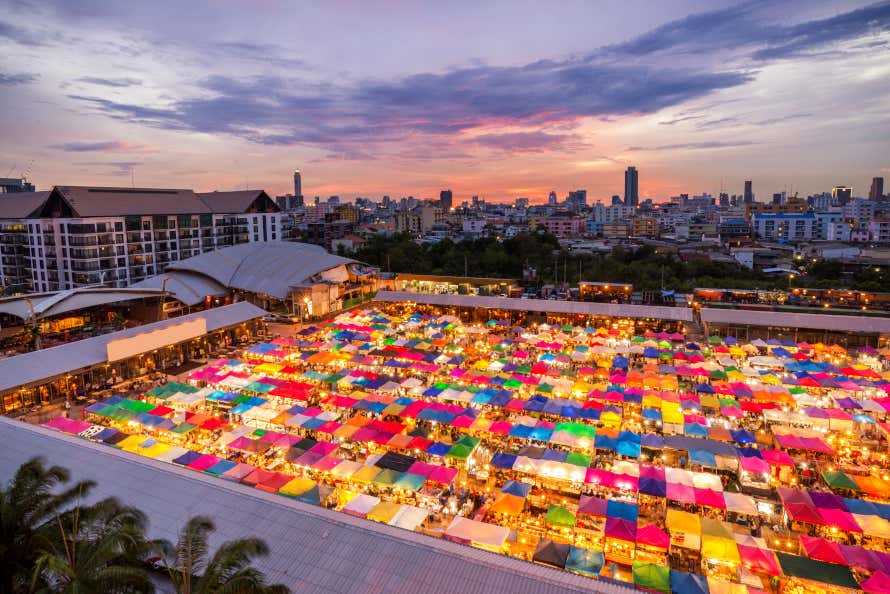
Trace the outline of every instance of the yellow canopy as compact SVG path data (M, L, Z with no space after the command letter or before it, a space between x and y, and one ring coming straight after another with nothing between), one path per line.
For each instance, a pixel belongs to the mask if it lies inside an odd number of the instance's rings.
M701 535L701 526L700 517L691 513L673 509L667 509L666 522L667 527L670 532L678 532L696 535Z
M369 511L366 517L371 520L383 523L389 523L402 507L402 504L386 501L381 501Z
M139 444L145 441L148 438L144 435L131 435L123 440L116 445L123 450L132 452L136 452Z
M738 549L735 541L730 539L703 534L701 538L701 553L703 558L714 559L728 563L739 564L740 560Z
M308 491L316 486L316 482L310 479L303 477L295 477L288 482L279 489L280 494L292 496L298 496Z
M356 472L350 477L350 480L362 483L371 483L373 480L381 470L378 466L369 466L365 465Z
M147 448L138 448L137 451L138 454L146 457L153 458L160 455L165 452L169 450L172 446L167 444L158 442Z

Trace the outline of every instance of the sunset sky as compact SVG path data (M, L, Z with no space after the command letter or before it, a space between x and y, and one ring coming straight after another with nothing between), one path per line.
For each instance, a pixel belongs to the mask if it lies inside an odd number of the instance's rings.
M890 3L799 1L732 3L714 1L511 1L398 2L234 0L125 2L114 0L6 0L0 20L0 177L28 170L38 188L64 184L162 186L203 190L263 187L273 194L291 191L292 169L302 169L305 195L434 197L442 187L454 190L456 203L476 193L488 200L546 199L548 192L587 188L590 202L623 192L623 169L632 164L640 170L640 196L661 199L681 192L742 193L743 179L752 179L758 199L792 188L804 195L845 183L866 196L872 176L890 176Z

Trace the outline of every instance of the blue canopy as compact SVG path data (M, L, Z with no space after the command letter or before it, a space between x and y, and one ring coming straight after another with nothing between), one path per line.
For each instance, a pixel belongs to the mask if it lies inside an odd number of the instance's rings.
M568 557L565 564L565 569L585 575L590 576L598 576L604 564L604 555L602 552L570 546Z
M607 504L607 509L606 514L608 517L619 518L635 523L638 521L638 506L634 504L613 500L609 500Z
M639 484L638 489L640 493L657 497L666 497L666 482L657 479L644 477L639 479Z
M500 492L524 498L528 496L531 488L531 485L516 481L510 480L504 484Z
M705 450L689 450L690 461L696 464L713 468L717 467L716 459L714 454Z
M513 455L502 453L497 453L493 455L490 464L495 467L502 469L512 469L517 457Z
M689 573L672 569L670 571L670 584L672 592L681 592L685 594L710 594L710 592L706 576L699 574Z

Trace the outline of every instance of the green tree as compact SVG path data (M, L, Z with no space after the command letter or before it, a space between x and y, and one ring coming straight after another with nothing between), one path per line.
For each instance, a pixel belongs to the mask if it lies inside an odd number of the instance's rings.
M42 551L33 571L31 586L34 591L57 594L76 594L96 592L119 593L149 593L154 591L154 587L142 565L148 549L145 537L146 517L138 510L122 505L115 499L109 498L90 506L77 506L70 510L56 513L54 530L48 530L37 547Z
M209 518L197 516L190 519L183 528L175 545L165 541L156 541L152 546L160 553L170 579L176 589L177 594L223 594L228 593L251 594L286 594L289 589L283 585L267 585L264 574L250 565L253 559L269 554L268 547L262 540L254 538L238 539L225 542L211 555L208 540L215 527Z
M30 589L35 565L44 552L46 543L52 541L58 516L90 492L95 483L83 481L62 489L70 479L69 471L57 466L46 468L42 459L33 458L21 466L7 485L0 489L0 592L23 592Z

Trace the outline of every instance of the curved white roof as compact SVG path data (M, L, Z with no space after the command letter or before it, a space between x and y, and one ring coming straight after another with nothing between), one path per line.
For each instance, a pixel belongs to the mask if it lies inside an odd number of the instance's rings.
M0 299L0 313L5 313L16 316L24 320L28 319L31 315L33 306L33 313L36 319L42 319L56 315L95 306L123 302L142 298L163 297L161 292L148 287L129 288L125 289L93 287L94 288L78 288L56 292L22 295Z
M291 292L292 288L310 284L313 276L357 261L329 254L322 246L296 242L255 242L236 245L205 253L168 265L164 273L133 284L134 288L160 289L167 278L166 290L185 304L192 305L199 303L208 295L213 296L225 293L227 289L238 289L285 299Z
M305 284L315 275L338 266L356 262L350 259L332 255L317 245L294 242L258 242L237 245L206 253L169 265L166 270L196 272L208 277L224 286L264 294L281 299L287 298L293 287Z

